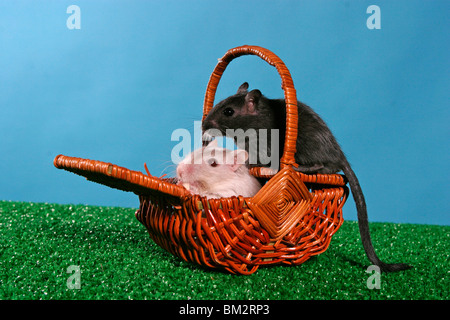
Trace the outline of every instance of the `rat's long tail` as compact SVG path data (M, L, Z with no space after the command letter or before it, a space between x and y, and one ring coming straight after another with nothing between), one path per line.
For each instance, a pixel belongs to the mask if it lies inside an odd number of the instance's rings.
M356 206L360 234L363 246L368 258L371 262L379 267L382 272L389 272L405 270L411 268L411 266L403 263L387 264L380 260L376 254L372 244L370 235L366 205L363 193L358 180L355 174L347 160L345 160L344 166L342 169L348 180Z

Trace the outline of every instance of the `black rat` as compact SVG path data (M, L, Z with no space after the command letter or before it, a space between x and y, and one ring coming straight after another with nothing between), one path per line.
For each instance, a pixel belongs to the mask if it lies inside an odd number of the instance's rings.
M342 171L348 180L356 206L360 233L364 249L370 261L380 267L381 271L387 272L405 270L412 267L404 263L388 264L380 260L375 253L371 240L368 223L367 211L364 196L358 180L347 159L329 128L316 112L304 104L298 101L298 136L296 146L295 162L300 166L296 170L308 174L317 173L330 174ZM215 106L203 121L202 128L205 137L215 129L214 135L218 135L217 130L222 135L227 135L226 129L242 130L255 129L258 133L260 129L267 129L268 139L267 146L271 146L271 129L278 129L279 137L279 155L282 155L286 126L286 107L284 99L269 99L263 96L259 90L248 91L248 83L243 83L239 88L236 94L224 99ZM268 165L262 162L258 155L258 162L252 165ZM247 141L243 147L248 150L250 145ZM257 139L262 138L257 135ZM236 136L232 137L236 140Z

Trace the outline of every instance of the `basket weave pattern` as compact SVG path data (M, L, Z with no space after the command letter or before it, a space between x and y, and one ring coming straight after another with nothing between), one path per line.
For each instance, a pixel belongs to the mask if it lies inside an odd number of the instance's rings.
M262 265L278 264L299 265L314 255L324 252L328 247L333 235L343 223L342 208L348 196L348 190L344 176L337 174L323 174L307 175L295 171L295 159L298 115L297 110L297 97L289 71L281 60L269 50L253 46L244 46L231 49L220 59L211 76L206 91L203 110L203 120L213 107L215 93L222 74L229 63L234 59L243 55L257 55L276 68L281 78L286 102L286 132L285 145L280 162L280 171L273 173L264 168L251 168L251 174L267 181L259 192L251 198L235 197L216 199L208 199L189 193L184 187L177 185L175 179L163 179L104 162L60 155L55 158L54 163L56 167L84 176L88 179L121 190L135 192L139 197L140 205L135 217L145 226L154 242L171 253L185 260L209 268L213 268L239 274L252 274Z
M193 262L206 267L224 269L232 273L247 274L254 273L260 265L279 264L288 264L297 265L302 263L312 256L324 252L328 247L332 236L342 224L342 210L348 191L345 187L314 190L311 202L307 204L307 208L288 232L281 239L274 240L256 218L255 209L250 203L250 199L239 197L234 197L223 199L207 199L194 195L185 197L181 205L172 205L168 198L155 195L140 196L140 208L136 212L136 217L147 229L152 239L163 248L187 261Z

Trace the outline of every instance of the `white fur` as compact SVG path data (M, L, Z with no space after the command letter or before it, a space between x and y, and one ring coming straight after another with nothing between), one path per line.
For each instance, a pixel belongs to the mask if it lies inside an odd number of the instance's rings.
M177 176L181 184L192 193L211 198L218 198L236 196L240 195L246 197L250 197L257 193L261 187L257 179L249 173L248 169L245 163L248 158L248 153L244 150L230 150L217 147L217 140L213 140L208 146L197 149L187 156L177 167ZM217 165L211 166L214 161Z

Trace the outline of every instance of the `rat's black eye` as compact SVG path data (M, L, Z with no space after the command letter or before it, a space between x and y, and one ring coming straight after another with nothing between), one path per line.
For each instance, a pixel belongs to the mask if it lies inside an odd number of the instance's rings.
M229 108L225 108L223 111L223 114L226 116L232 116L234 114L234 110L232 108L228 107Z
M212 159L208 161L209 165L212 167L217 167L218 164L215 159Z

